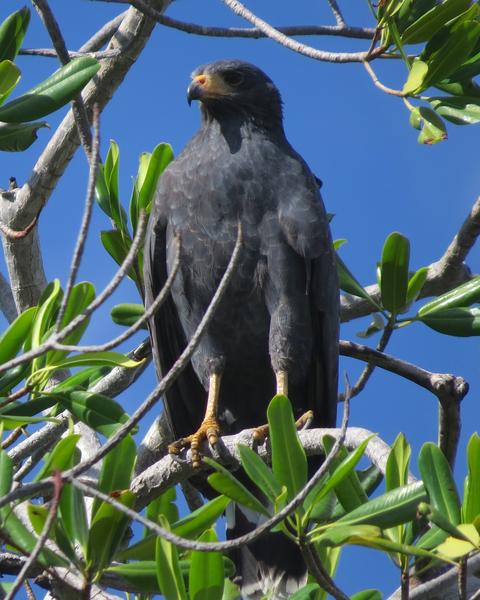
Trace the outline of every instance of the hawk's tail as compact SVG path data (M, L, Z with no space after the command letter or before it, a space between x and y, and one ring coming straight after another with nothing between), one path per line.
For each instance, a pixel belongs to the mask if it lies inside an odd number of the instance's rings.
M242 600L256 600L266 597L272 600L286 600L300 588L306 584L307 578L307 570L298 547L282 533L274 532L265 534L250 544L233 551L230 555L236 566L236 577L235 582L240 587ZM233 503L228 506L226 511L227 527L227 539L236 538L253 530L264 521L265 517Z

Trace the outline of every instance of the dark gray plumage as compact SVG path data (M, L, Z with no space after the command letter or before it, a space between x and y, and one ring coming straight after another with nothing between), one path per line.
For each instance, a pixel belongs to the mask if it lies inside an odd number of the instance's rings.
M243 242L239 263L220 305L189 366L165 396L165 406L174 436L185 437L198 429L204 414L210 375L221 374L218 417L222 433L234 433L248 427L261 426L266 420L266 408L275 391L275 373L288 373L288 393L297 416L312 408L315 426L335 426L337 396L338 291L334 258L328 224L317 181L305 163L289 144L283 131L281 97L271 80L258 67L236 60L214 62L195 70L187 98L202 101L202 127L162 175L151 214L145 249L146 306L151 303L165 282L174 257L174 236L179 232L181 241L180 266L170 297L150 323L154 357L160 375L169 369L193 334L210 301L227 266L235 244L238 220L242 222ZM251 569L239 568L249 581L242 581L255 598ZM267 556L260 559L275 566L275 552L271 545ZM281 599L286 578L271 576L281 581L276 597ZM288 569L288 564L281 564L280 573Z

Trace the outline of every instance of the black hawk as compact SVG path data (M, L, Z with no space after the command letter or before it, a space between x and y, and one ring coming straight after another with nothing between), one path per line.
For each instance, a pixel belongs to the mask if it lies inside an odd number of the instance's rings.
M319 192L319 182L284 135L281 95L269 77L256 66L237 60L221 60L195 69L188 91L188 101L200 100L202 121L200 129L163 174L157 190L147 232L145 252L146 307L150 305L163 286L175 260L177 235L180 240L179 268L169 298L151 320L150 329L154 357L159 375L168 371L191 338L211 300L232 255L240 221L242 229L242 249L237 266L223 298L188 367L166 393L165 407L173 435L181 440L172 449L191 444L193 463L199 464L199 444L206 438L215 443L219 436L262 425L266 420L266 406L275 393L288 394L297 417L312 409L314 426L334 426L336 417L338 344L338 289L335 264L327 216ZM236 560L244 597L259 597L258 587L269 587L273 598L288 597L302 579L305 570L288 539L286 545L267 537L254 544ZM235 536L252 528L252 516L236 511Z

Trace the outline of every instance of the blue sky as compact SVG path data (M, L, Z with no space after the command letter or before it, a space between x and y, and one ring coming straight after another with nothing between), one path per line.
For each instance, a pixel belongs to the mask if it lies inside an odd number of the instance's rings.
M198 37L158 26L146 49L101 117L102 152L106 151L109 139L117 140L121 153L121 183L124 202L128 202L140 152L151 150L160 141L170 142L177 154L199 125L198 106L185 103L190 72L199 64L221 58L236 57L256 63L270 75L281 91L285 105L285 127L290 141L324 183L322 191L328 211L335 214L332 226L334 238L348 239L340 254L363 284L373 283L384 239L392 231L397 230L410 238L412 268L418 268L439 258L460 226L479 192L478 159L479 130L476 126L462 127L449 126L449 141L430 147L417 144L417 132L408 125L408 113L401 100L377 90L360 64L337 65L322 63L298 55L269 40L244 40ZM423 442L436 439L437 410L436 399L407 381L378 370L365 391L353 402L351 425L369 428L390 443L401 430L413 445L414 457ZM479 415L478 339L454 339L436 333L417 323L395 333L387 352L433 371L463 375L472 386L463 404L463 434L457 462L458 482L464 477L464 445L477 426ZM47 276L65 281L83 207L87 168L85 157L79 151L41 215L40 230ZM398 584L397 571L386 558L372 552L347 551L341 561L338 584L349 594L367 587L377 587L387 594ZM54 0L50 1L70 49L76 49L107 20L126 7L78 0ZM326 2L267 3L253 0L247 6L274 24L334 24ZM177 0L167 13L179 19L210 25L246 25L217 0ZM93 281L100 290L116 268L99 243L99 232L110 224L97 208L80 276ZM23 184L52 131L43 130L29 152L1 156L0 186L7 187L10 174ZM108 339L120 331L108 317L110 307L120 302L138 301L134 287L127 281L91 326L86 340L98 342ZM58 67L54 59L22 57L17 61L24 74L18 92L27 90ZM364 50L369 45L364 41L327 38L304 38L306 42L324 50ZM374 65L383 83L398 89L406 76L404 65L376 61ZM122 395L125 408L131 411L154 385L154 374L150 369L134 390ZM349 2L345 15L350 24L372 26L366 2ZM45 48L51 45L35 13L24 46ZM355 334L368 324L368 318L342 327L342 338L362 341ZM362 367L354 361L342 361L341 367L353 382ZM1 6L0 19L21 6L22 2L10 1ZM480 268L477 248L469 256L473 272ZM53 132L64 111L48 117Z

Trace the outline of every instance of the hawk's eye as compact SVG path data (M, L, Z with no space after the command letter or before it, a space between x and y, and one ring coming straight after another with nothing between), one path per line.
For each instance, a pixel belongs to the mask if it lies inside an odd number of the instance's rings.
M227 84L231 85L232 86L237 86L241 84L243 82L244 78L242 74L237 71L229 71L225 72L223 77Z

